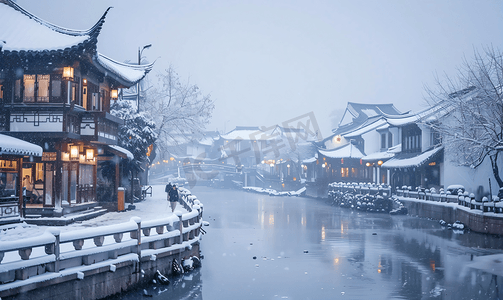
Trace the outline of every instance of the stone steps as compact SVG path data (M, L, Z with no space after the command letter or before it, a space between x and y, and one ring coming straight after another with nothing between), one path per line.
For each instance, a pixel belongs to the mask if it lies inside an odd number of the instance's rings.
M100 206L96 206L92 209L84 210L64 215L60 217L44 217L40 215L34 214L27 215L24 221L29 224L37 225L54 226L64 226L75 222L79 222L91 219L102 215L106 213L108 209L105 209Z

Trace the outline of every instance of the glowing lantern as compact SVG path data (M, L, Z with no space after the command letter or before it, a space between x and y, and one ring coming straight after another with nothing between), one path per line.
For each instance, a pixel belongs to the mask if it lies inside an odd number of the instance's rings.
M74 76L74 68L70 66L68 66L63 68L63 78L67 80L73 80Z
M117 100L118 98L118 90L116 89L112 89L110 95L113 100Z

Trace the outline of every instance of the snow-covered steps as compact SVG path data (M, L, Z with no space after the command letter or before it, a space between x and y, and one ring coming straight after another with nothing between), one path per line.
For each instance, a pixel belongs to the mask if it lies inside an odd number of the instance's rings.
M63 226L79 221L83 221L91 219L102 215L106 213L108 209L105 209L100 206L97 206L92 209L73 213L61 216L62 217L43 217L39 215L27 215L24 221L29 224L39 225L56 226Z

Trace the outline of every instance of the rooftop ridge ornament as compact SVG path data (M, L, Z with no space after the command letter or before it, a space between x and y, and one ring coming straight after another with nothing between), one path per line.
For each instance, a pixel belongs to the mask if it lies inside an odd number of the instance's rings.
M57 32L73 36L81 36L88 35L91 37L96 37L99 33L105 20L107 14L112 7L108 7L108 8L99 20L90 28L86 30L77 30L65 28L54 24L44 20L36 16L23 8L13 1L11 0L4 0L0 2L3 3L20 12L31 19Z

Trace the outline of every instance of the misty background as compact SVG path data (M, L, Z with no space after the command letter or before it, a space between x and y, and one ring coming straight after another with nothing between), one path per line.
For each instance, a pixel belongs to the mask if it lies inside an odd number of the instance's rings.
M418 111L426 107L424 85L434 86L436 74L454 76L464 57L470 59L475 49L492 46L503 50L503 2L495 0L474 1L460 0L401 1L397 0L375 1L261 1L197 1L175 0L171 1L93 0L87 2L55 0L18 0L17 3L30 12L49 22L73 29L85 30L94 25L108 7L112 5L98 42L98 51L118 61L137 63L138 48L148 44L153 46L143 51L143 57L150 61L156 61L151 78L172 65L183 79L198 85L204 94L210 94L215 101L215 111L207 130L229 131L236 126L271 126L301 115L313 111L325 138L336 126L348 102L375 103L392 103L401 111Z

